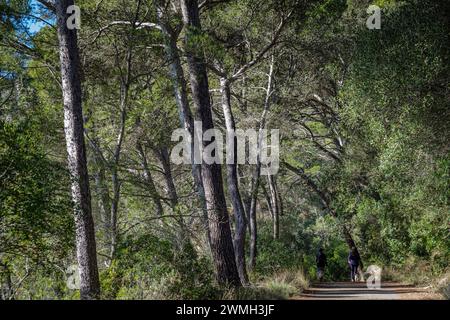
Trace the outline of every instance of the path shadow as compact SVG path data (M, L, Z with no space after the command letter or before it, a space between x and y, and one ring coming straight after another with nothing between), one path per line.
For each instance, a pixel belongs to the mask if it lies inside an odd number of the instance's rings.
M381 284L381 288L377 289L368 289L366 282L324 282L322 283L313 283L310 288L306 289L301 295L302 297L310 299L387 299L389 300L394 299L399 299L401 294L410 293L422 293L423 291L411 285L403 285L396 283L385 282Z
M313 283L311 284L311 288L332 288L343 289L350 288L348 289L361 288L367 288L367 283L365 282L326 282L322 283L318 282L317 283ZM405 289L409 288L413 289L417 287L410 285L403 285L396 283L382 283L381 285L381 289Z
M304 290L304 294L308 294L318 296L323 295L321 296L336 295L384 295L391 294L414 293L420 293L423 291L417 290L397 290L393 291L389 290L369 289L361 289L357 290L351 289L346 289L324 290L318 290L313 288L311 289Z

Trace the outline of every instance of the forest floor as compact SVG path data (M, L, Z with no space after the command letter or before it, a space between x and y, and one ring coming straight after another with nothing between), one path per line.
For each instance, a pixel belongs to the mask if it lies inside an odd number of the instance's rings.
M297 296L292 297L293 300L429 300L442 299L441 295L431 292L427 288L423 288L392 282L383 282L380 289L368 289L365 282L351 283L353 282L325 282L323 283L314 283L306 290Z

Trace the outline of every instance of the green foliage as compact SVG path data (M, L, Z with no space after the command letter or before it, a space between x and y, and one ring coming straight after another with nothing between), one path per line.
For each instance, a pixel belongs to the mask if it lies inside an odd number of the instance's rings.
M311 18L318 22L326 20L324 19L334 20L340 17L340 15L344 12L347 7L347 0L326 0L316 6L309 14Z
M1 121L0 126L0 170L1 174L0 187L0 212L1 232L0 251L16 254L24 254L33 259L58 259L64 256L72 245L73 224L70 212L70 200L68 192L66 171L61 165L47 158L42 148L42 139L38 129L31 123L11 123ZM53 255L48 255L51 251Z
M284 269L293 269L301 265L303 254L301 250L302 243L297 242L300 239L295 239L295 235L290 232L296 232L292 230L281 231L281 239L275 240L273 239L272 226L270 222L262 220L259 223L258 256L258 261L255 272L256 272L260 275L266 276L275 273ZM280 223L284 226L284 221Z
M217 297L219 291L214 285L213 274L210 263L205 257L199 257L190 243L184 243L182 248L176 248L173 243L159 238L150 234L144 234L137 237L129 236L122 240L118 249L117 256L112 265L101 274L102 293L104 298L109 299L204 299Z
M355 230L361 239L361 246L366 257L377 259L383 264L404 265L411 255L428 261L438 270L444 270L448 265L449 254L448 229L448 163L449 159L448 144L448 96L448 65L446 61L449 51L446 31L442 28L444 8L438 4L425 1L386 7L383 13L383 25L380 31L360 30L352 67L340 96L346 107L341 114L351 145L344 167L335 177L339 180L334 191L338 194L336 204L343 212L354 213ZM370 183L357 187L350 182L357 180L359 176L363 176Z
M272 277L277 274L287 270L294 270L301 268L307 279L315 280L317 271L315 258L319 248L323 247L328 260L328 264L325 270L325 279L330 281L345 280L348 278L348 268L347 264L348 248L347 244L343 241L341 233L335 220L329 216L324 216L306 215L300 214L298 217L291 212L280 220L282 227L280 238L274 241L272 231L272 225L267 221L261 220L259 234L259 249L258 262L255 271L254 277Z
M204 4L201 14L202 28L183 28L179 12L169 4L164 16L170 24L184 66L187 51L205 57L207 66L220 66L229 76L254 59L277 36L275 45L231 85L233 117L239 129L258 128L264 102L271 103L265 127L281 129L281 157L306 175L310 181L281 167L276 180L283 206L279 239L273 239L273 224L259 189L257 265L250 275L252 286L237 290L218 287L213 278L214 270L205 244L200 202L194 192L190 166L172 165L170 169L179 199L176 205L169 198L166 170L157 152L171 148L170 134L180 125L168 60L164 52L162 30L130 24L134 21L151 22L157 20L152 2L108 1L99 5L91 0L80 0L84 18L78 35L82 64L83 107L92 200L101 273L102 299L262 299L285 299L299 292L316 278L315 256L319 247L324 247L328 260L325 276L326 281L348 280L347 245L342 238L342 226L349 228L366 266L372 263L382 266L388 277L416 283L433 281L448 274L450 251L449 225L450 165L449 56L448 4L444 1L356 0L284 1L239 0ZM65 268L74 262L74 231L67 173L56 31L47 25L34 34L29 34L30 11L51 22L50 13L30 8L31 1L0 1L0 285L20 284L11 297L33 299L77 299L79 292L66 288ZM110 265L103 264L109 261L108 209L100 210L99 200L111 201L111 172L117 173L120 196L118 200L118 248ZM221 129L224 124L217 74L209 70L210 94L215 127ZM149 189L137 144L142 145L148 167L166 218L155 217L155 192ZM368 30L365 24L370 3L382 7L381 30ZM247 201L247 187L253 174L253 167L241 165L239 171L241 197ZM267 75L273 55L274 88L267 100ZM280 34L275 34L282 17L292 14ZM122 126L124 135L119 149L115 149ZM448 296L448 280L438 285ZM180 41L188 32L189 42ZM179 222L189 230L180 231ZM324 200L315 187L328 197ZM104 181L97 183L102 172ZM110 21L126 21L110 25Z
M0 266L0 280L3 284L8 278L13 281L26 280L21 287L12 289L16 298L28 298L45 299L53 297L62 299L65 282L61 278L62 272L54 268L69 257L73 249L73 236L74 232L70 198L68 187L68 179L66 171L61 164L47 157L42 147L42 135L38 124L31 122L10 122L0 121Z

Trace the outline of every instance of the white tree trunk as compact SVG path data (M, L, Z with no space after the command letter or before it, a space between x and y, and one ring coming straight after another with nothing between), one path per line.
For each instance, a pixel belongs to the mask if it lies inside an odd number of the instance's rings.
M66 23L68 16L67 7L73 4L73 0L54 1L57 17L57 21L62 82L62 91L64 103L64 125L68 159L68 167L71 179L72 201L73 199L76 233L76 241L77 255L80 278L80 299L94 299L99 298L100 290L97 261L94 225L91 210L91 203L84 137L81 87L79 53L77 43L77 34L76 29L68 30Z

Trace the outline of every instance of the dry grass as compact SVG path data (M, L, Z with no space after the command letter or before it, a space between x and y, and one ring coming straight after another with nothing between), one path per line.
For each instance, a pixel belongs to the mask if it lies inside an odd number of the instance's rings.
M309 281L301 268L296 270L284 270L276 273L271 276L263 278L253 285L235 290L227 290L222 297L224 300L255 300L259 299L274 300L283 300L299 294L309 286Z
M397 281L405 284L409 284L425 288L431 293L438 295L442 295L442 298L450 299L450 270L448 267L446 271L437 273L432 271L431 265L428 261L423 261L418 259L410 258L401 269L389 268L383 268L383 280L392 281Z

